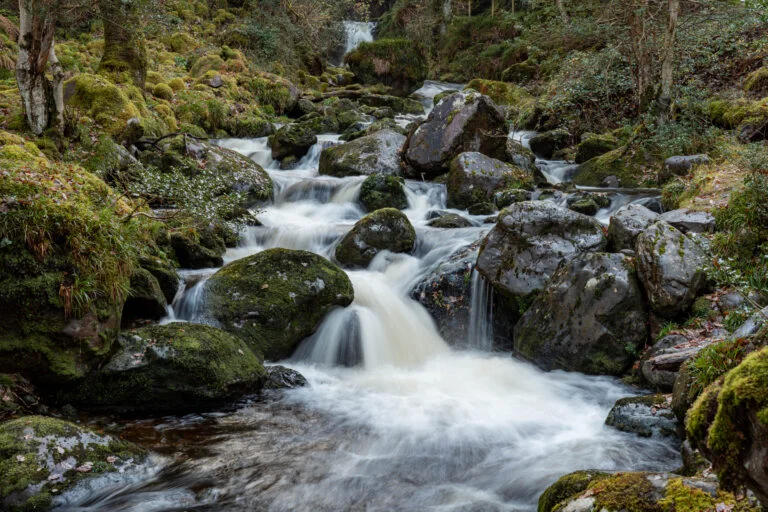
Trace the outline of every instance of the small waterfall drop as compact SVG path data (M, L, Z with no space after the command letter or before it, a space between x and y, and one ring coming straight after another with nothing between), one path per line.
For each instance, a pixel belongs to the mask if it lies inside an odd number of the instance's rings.
M491 351L493 347L493 289L485 278L474 268L472 272L471 291L470 322L468 333L467 347L483 351Z
M374 32L377 24L373 22L367 22L345 21L344 26L346 38L345 51L345 55L357 48L362 42L372 42L374 39Z

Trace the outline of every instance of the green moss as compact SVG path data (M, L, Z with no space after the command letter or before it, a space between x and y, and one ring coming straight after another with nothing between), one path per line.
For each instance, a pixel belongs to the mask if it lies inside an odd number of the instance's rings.
M187 53L194 49L197 45L197 44L194 38L185 32L175 32L163 40L170 50L177 53Z
M404 187L404 181L402 177L383 175L371 175L364 181L361 189L360 198L361 203L366 207L368 211L373 211L385 208L405 209L408 205Z
M158 83L153 89L153 95L158 98L166 100L171 100L174 95L174 91L168 84L162 83Z
M101 77L94 75L82 74L77 76L65 84L65 89L73 91L67 105L82 109L87 116L93 119L102 126L110 134L117 135L124 129L128 120L132 118L139 118L141 114L139 108L129 98L129 88L121 88Z
M181 91L186 89L186 85L183 79L179 77L176 77L169 81L168 84L172 91L175 92Z
M744 90L747 92L764 95L768 93L768 68L764 67L749 74L746 79L744 85Z
M576 162L580 164L614 150L619 146L619 142L617 138L610 134L603 135L594 135L586 137L583 140L577 147Z
M480 79L475 79L467 84L466 89L472 89L490 97L496 104L514 107L525 107L533 102L533 97L524 89L512 83Z
M644 473L618 473L607 478L592 482L588 488L595 498L595 509L611 512L623 511L628 512L661 512L661 508L654 498L654 488L652 484Z
M197 78L201 77L211 70L222 72L226 69L226 64L219 54L208 54L196 60L190 71L190 76Z
M336 248L335 255L337 260L344 265L363 267L367 266L380 251L387 250L397 253L412 252L416 239L416 232L405 214L393 208L385 208L370 213L357 222L353 228L342 240Z
M540 497L538 503L538 512L551 512L556 509L557 505L565 500L585 491L591 482L598 478L603 478L608 475L595 471L579 471L561 477L557 482L548 488Z
M638 153L627 153L626 148L619 148L585 162L577 171L573 179L574 184L581 186L591 186L596 187L603 186L604 180L611 175L618 178L622 187L632 188L642 186L644 182L644 174L647 165L642 155Z
M383 83L394 88L397 94L406 95L414 90L426 79L428 71L426 60L419 46L406 39L380 39L373 42L362 44L356 49L345 57L346 62L359 81L364 84Z

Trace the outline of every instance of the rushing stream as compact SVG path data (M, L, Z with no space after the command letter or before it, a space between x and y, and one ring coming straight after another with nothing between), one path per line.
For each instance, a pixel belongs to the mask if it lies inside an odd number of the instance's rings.
M418 244L412 255L379 254L367 270L348 272L356 290L353 305L330 314L315 335L304 342L288 365L306 375L310 387L272 393L231 411L133 422L119 426L122 434L163 456L158 473L141 481L71 494L67 510L154 511L201 510L300 512L339 511L534 511L539 494L561 475L578 469L631 470L669 470L680 465L673 441L645 439L606 427L603 421L616 399L637 393L614 380L561 372L544 373L505 354L491 352L490 293L481 277L474 275L469 350L454 351L442 340L426 310L407 297L414 284L454 252L482 238L492 225L484 224L484 217L469 217L476 226L452 231L430 228L426 223L429 212L447 210L444 185L407 181L408 216L417 230ZM320 150L338 142L338 136L324 136L296 170L282 171L271 159L266 140L222 140L219 144L241 152L267 168L275 183L275 200L258 215L263 226L249 228L240 247L227 252L229 262L272 247L308 250L330 258L339 239L365 214L356 201L363 178L336 179L317 175ZM183 273L189 285L174 304L171 320L205 321L200 312L205 280L214 270ZM563 163L539 162L553 181L568 179ZM600 214L604 220L620 205L637 198L615 194L613 206ZM448 85L431 83L421 93L425 102Z

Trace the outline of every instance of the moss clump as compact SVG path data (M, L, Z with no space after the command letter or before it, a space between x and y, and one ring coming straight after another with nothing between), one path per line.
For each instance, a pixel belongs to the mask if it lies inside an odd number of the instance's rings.
M344 237L337 247L335 253L336 259L341 263L349 266L366 267L378 253L385 250L397 253L409 252L413 250L416 239L416 233L408 218L401 212L393 208L385 208L371 213L356 223L352 230Z
M506 106L523 108L529 105L533 102L533 97L524 89L512 83L497 81L479 79L475 79L467 84L466 89L472 89L490 97L497 104Z
M686 428L689 435L713 464L722 483L729 487L753 483L749 470L744 463L752 450L764 450L765 435L768 431L768 347L751 354L737 367L726 375L722 383L718 382L713 384L698 398L689 412L686 421ZM765 493L765 489L753 488L754 491Z
M361 44L358 48L345 57L346 62L359 81L364 84L371 84L382 83L393 88L395 94L404 96L416 89L427 78L428 68L426 60L419 46L406 39L381 39L373 42Z
M655 497L655 488L644 473L618 473L607 478L592 482L588 488L595 497L595 510L642 512L661 512Z
M158 83L153 89L153 95L158 98L165 100L171 100L174 95L174 91L168 84L162 83Z
M224 329L244 339L252 349L269 360L278 360L290 356L300 341L313 333L327 313L336 307L343 307L350 304L354 295L352 285L345 273L326 259L308 252L279 249L271 249L230 264L221 269L207 282L206 289L207 309Z
M764 124L768 118L768 98L756 101L751 101L744 99L735 101L723 100L714 100L709 103L708 111L710 119L717 125L730 129L734 129L749 124L759 125Z
M226 64L219 54L208 54L196 60L190 71L190 76L197 78L201 77L211 70L220 72L226 70Z
M768 93L768 68L764 67L749 74L746 79L744 85L744 90L747 92L763 96Z
M619 148L592 159L582 164L573 177L573 183L580 186L588 186L599 187L604 185L606 178L614 175L619 181L621 187L631 188L642 186L645 182L645 173L647 165L643 156L639 153L626 152L626 148Z
M582 164L592 159L614 150L618 148L619 142L617 138L610 134L603 135L591 135L583 138L581 143L577 145L576 163Z
M3 510L18 511L45 510L50 508L53 496L73 487L76 483L95 474L122 470L145 459L146 453L138 446L106 436L101 436L71 423L43 416L29 416L0 424L0 504L10 507Z
M79 403L82 407L123 411L182 411L199 410L236 399L246 393L260 390L266 377L266 372L259 359L244 341L226 332L209 326L184 323L143 328L123 333L119 339L117 352L105 367L91 374L68 393L64 393L61 398Z
M139 118L141 114L139 109L128 96L128 88L122 88L115 85L104 78L94 75L82 74L65 83L65 90L70 93L68 105L82 109L86 115L94 120L104 128L110 135L117 135L124 129L128 120L132 118Z
M167 83L173 92L178 92L186 89L186 85L183 79L178 77L172 79Z
M185 32L176 32L164 38L164 42L170 50L176 53L188 53L198 45L194 38Z
M564 476L546 490L539 499L538 504L538 512L552 512L560 503L569 498L585 491L591 482L598 478L602 478L609 475L596 471L579 471Z
M404 180L400 177L377 174L368 177L363 183L360 195L360 202L365 206L368 211L373 211L385 208L395 208L401 210L408 207L408 201L405 193Z

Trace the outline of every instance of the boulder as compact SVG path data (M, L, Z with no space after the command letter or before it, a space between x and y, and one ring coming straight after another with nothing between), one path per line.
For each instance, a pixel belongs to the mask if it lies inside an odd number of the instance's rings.
M398 176L402 175L403 165L400 156L400 152L407 138L394 130L382 130L346 143L327 148L321 153L319 174L340 177L377 174Z
M578 213L591 216L596 215L601 209L609 207L611 204L611 200L606 194L588 193L582 193L571 194L566 201L568 208Z
M618 148L620 144L618 140L612 135L597 135L592 134L582 138L582 142L577 145L577 150L575 160L576 164L582 164L593 158L595 158Z
M648 162L649 156L640 151L635 152L629 151L625 146L591 159L580 165L573 176L573 184L580 186L603 187L601 186L631 188L640 187L646 180L646 171L650 164Z
M667 212L662 214L658 219L673 226L685 234L692 233L714 233L716 226L716 222L714 216L708 212L685 209L680 209Z
M390 95L366 94L357 99L359 104L378 109L390 109L392 113L403 114L424 115L424 107L422 103L416 100L409 98L404 98Z
M180 279L178 272L170 263L163 259L155 257L144 257L140 259L141 268L146 270L156 279L161 290L168 304L172 303L179 289Z
M111 436L100 434L72 423L44 416L26 416L0 424L0 509L10 511L35 511L48 510L67 501L57 497L64 495L84 479L91 478L108 473L129 472L147 459L147 453L138 446Z
M27 379L18 374L0 374L0 422L21 415L34 414L38 409L40 401L35 388Z
M630 261L622 255L601 253L585 254L571 253L558 269L516 325L514 333L514 351L545 370L561 369L599 375L620 375L632 365L636 354L648 339L648 315L642 291L635 277Z
M471 205L467 208L467 213L474 216L487 215L495 215L498 211L494 203L488 202L482 202Z
M768 404L768 384L766 380L768 373L768 347L747 357L740 365L728 373L723 380L717 381L708 387L696 401L686 417L686 430L689 437L712 464L721 482L728 487L746 486L764 503L768 503L768 466L765 461L768 454L768 426L765 421L766 408Z
M553 157L556 152L568 148L574 144L574 137L565 130L560 129L538 134L531 138L529 142L531 149L535 155L541 158L549 160Z
M504 189L533 189L534 185L532 175L519 167L511 165L476 152L461 153L451 163L447 184L448 200L447 204L449 208L465 209L474 204L493 201L495 192Z
M477 264L478 271L482 274L500 291L512 297L526 297L536 290L542 290L561 262L583 252L603 251L607 242L600 223L594 219L556 206L548 202L536 201L515 204L500 213L498 223L483 242Z
M181 268L192 269L215 268L223 265L223 255L225 251L225 247L207 247L200 241L195 239L191 234L179 232L175 232L170 235L170 244L174 252L176 258Z
M201 410L234 401L245 394L258 391L266 379L266 373L259 359L243 340L217 328L189 323L172 323L167 325L142 328L122 333L118 341L118 349L106 366L91 374L70 392L65 392L65 398L84 408L128 412L148 411L164 413Z
M523 169L532 175L536 185L542 185L548 183L546 178L536 164L536 157L532 151L524 146L519 142L509 137L506 144L506 156L504 160L513 164Z
M519 189L506 189L495 193L493 197L493 202L498 209L503 209L514 204L531 200L532 196L531 191Z
M379 252L386 250L396 253L409 252L413 250L416 239L416 233L408 218L401 212L392 208L387 208L375 211L357 222L350 232L342 239L335 251L335 257L342 265L354 267L366 267Z
M621 208L611 217L608 232L608 243L611 250L617 252L628 249L635 250L637 237L651 225L658 220L659 215L643 206L635 204L630 204Z
M308 386L309 384L307 380L302 374L295 370L279 365L275 365L266 367L268 375L267 379L263 387L266 390L291 389Z
M671 335L665 337L656 343L642 359L640 366L641 372L645 380L655 388L667 392L672 391L681 368L685 362L694 357L703 349L719 340L706 338L689 341L686 337L678 335Z
M676 176L685 176L689 174L692 169L698 166L710 163L710 158L703 154L688 156L674 156L669 158L664 162L662 171L659 174L659 182L664 183Z
M285 126L276 131L270 138L273 159L282 160L288 157L301 158L307 154L312 146L317 143L317 139L316 132L307 123L293 123Z
M657 436L668 437L677 435L677 420L670 407L671 395L648 395L646 396L624 398L617 401L606 419L606 425L610 426L625 432L636 434L642 437L650 437Z
M207 281L205 291L206 313L224 329L244 339L253 351L272 361L289 357L301 341L313 333L327 314L335 308L348 306L352 302L354 294L351 282L345 272L324 258L313 253L283 249L271 249L226 265Z
M439 217L428 222L428 226L436 228L451 229L465 228L473 226L472 222L458 214L447 213Z
M128 325L137 320L157 320L163 317L167 314L167 301L158 281L150 272L142 268L136 268L131 275L129 295L123 307L122 320L123 325Z
M497 159L504 159L506 155L507 136L508 128L502 110L489 98L472 91L461 91L447 97L432 111L426 121L413 132L407 142L404 154L406 162L410 167L409 177L431 179L448 172L452 160L463 152L478 152Z
M684 477L668 473L623 472L611 474L594 471L581 471L563 477L545 491L539 502L538 512L618 512L622 511L643 512L653 512L672 511L739 510L745 512L757 512L760 508L756 500L738 497L722 488L712 475L691 477Z
M704 268L708 261L706 254L700 247L675 228L664 222L656 222L638 236L636 246L638 274L644 286L652 309L662 317L673 318L688 311L696 298L706 287L708 282Z
M404 181L401 177L390 175L374 174L365 179L362 185L360 195L360 201L369 212L385 208L406 209L408 206L408 200L405 191L405 186Z

